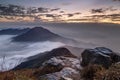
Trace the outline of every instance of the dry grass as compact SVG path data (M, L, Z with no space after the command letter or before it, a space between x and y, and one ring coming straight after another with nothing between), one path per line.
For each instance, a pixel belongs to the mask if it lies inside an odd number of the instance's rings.
M32 70L29 69L28 70L24 70L12 71L0 72L0 80L36 80L34 76L33 77L34 70L30 69Z
M87 67L86 67L82 70L81 71L81 77L85 80L120 80L120 63L118 64L114 64L108 69L106 69L99 65L90 65Z
M103 72L105 70L102 66L98 65L90 65L86 67L82 70L81 71L81 78L83 78L85 80L94 80L94 76L96 76L96 73L99 72Z
M98 72L95 78L95 80L120 80L120 62L119 64L115 64L111 66L108 70L105 70L105 71L100 74L102 75L98 75L101 73Z
M36 69L25 69L13 71L12 69L12 71L0 72L0 80L38 80L39 77L46 74L57 72L61 70L62 70L63 66L56 66L48 65L42 68ZM44 79L39 79L42 80L46 80Z

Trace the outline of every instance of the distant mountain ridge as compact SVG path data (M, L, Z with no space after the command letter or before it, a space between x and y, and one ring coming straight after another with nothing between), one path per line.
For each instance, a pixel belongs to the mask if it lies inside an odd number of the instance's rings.
M31 29L29 28L20 29L16 28L11 28L7 29L4 29L0 30L0 35L16 35L24 33L28 31L29 30Z
M35 27L31 29L25 33L24 33L13 38L13 41L22 42L32 42L43 41L52 40L55 41L53 40L58 39L62 38L62 37L54 33L53 33L50 31L42 27Z
M60 42L67 43L72 42L76 42L74 40L63 37L48 30L42 27L35 27L26 32L13 38L13 41L18 42L38 42L42 41L40 42L45 41L49 41Z

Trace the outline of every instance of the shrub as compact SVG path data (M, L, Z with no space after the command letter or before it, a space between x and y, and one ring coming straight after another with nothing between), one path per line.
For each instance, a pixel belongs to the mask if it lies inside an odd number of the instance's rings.
M120 62L119 64L115 64L113 65L107 70L101 73L103 74L101 75L100 76L98 71L96 78L95 76L95 79L98 80L120 80Z
M82 70L81 71L81 78L83 78L85 80L120 80L120 63L115 63L117 64L113 64L110 68L109 66L109 69L106 69L99 65L90 65L86 67Z

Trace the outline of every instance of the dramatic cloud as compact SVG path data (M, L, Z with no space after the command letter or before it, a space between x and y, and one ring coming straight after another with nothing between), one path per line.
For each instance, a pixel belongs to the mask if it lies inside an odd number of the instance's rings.
M18 15L23 15L24 13L25 8L20 6L14 5L9 5L5 6L0 4L0 15L9 15L11 16L15 15L13 16Z
M38 7L27 7L25 8L21 6L13 5L4 5L0 4L0 18L4 18L6 20L15 20L20 21L24 20L22 21L27 20L42 21L42 17L41 19L42 16L51 17L54 19L56 19L60 17L62 15L52 14L46 14L46 13L58 11L61 9L59 8L55 8L51 9L53 8ZM43 20L45 20L44 18Z

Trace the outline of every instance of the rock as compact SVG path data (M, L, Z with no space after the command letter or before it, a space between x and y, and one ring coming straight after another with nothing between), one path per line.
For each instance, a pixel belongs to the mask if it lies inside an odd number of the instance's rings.
M55 65L50 63L48 64L47 64L43 66L40 67L40 70L39 70L34 73L35 76L38 77L43 75L52 73L61 71L64 67L63 65L59 64Z
M94 49L87 49L81 54L82 58L81 65L82 66L84 67L89 65L90 64L97 64L101 65L106 68L107 68L113 64L111 63L115 63L119 61L120 61L120 56L115 53L111 50L107 48L103 47L98 47Z
M44 79L49 80L79 80L80 78L80 73L79 73L81 66L80 68L80 64L79 59L75 58L65 57L60 56L62 57L54 57L47 61L42 64L42 67L46 69L46 70L50 70L48 68L52 68L48 66L50 65L58 66L56 65L64 66L61 68L63 69L59 71L57 68L58 71L54 72L54 69L52 73L46 74L41 76L40 74L39 76L40 80ZM44 67L47 66L49 67L47 68Z
M39 77L40 80L44 79L49 80L80 80L80 76L79 72L74 69L73 69L69 67L67 67L63 68L60 72L53 73L51 74L47 74Z
M28 58L27 61L26 61L22 63L13 69L15 70L27 68L40 68L38 67L42 66L43 63L48 60L54 57L58 57L61 56L66 57L75 58L77 57L73 55L67 48L61 47L62 48L57 48L52 50L48 52L42 53L39 54Z
M54 57L49 60L44 62L42 65L43 66L45 66L47 64L58 65L59 64L65 67L70 67L77 70L80 70L81 68L79 59L75 58L67 57L59 56L61 57Z

